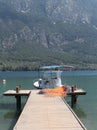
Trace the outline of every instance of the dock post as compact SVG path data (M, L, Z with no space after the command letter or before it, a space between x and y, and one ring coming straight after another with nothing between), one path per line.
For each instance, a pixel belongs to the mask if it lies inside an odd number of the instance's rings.
M74 95L74 91L76 88L76 86L72 86L71 92L72 90L71 99L71 107L73 108L75 103L77 102L77 97L75 93Z
M21 89L21 86L20 85L16 87L16 91L17 95L15 96L16 100L16 106L17 110L19 110L20 112L21 108L21 96L19 95L18 94Z
M17 110L19 110L20 112L21 108L21 96L19 95L14 96L16 97L16 106Z

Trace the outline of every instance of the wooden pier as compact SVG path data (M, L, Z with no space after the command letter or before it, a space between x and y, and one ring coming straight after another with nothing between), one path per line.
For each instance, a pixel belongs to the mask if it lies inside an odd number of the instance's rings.
M25 93L28 95L29 95L29 97L19 118L13 130L86 130L85 126L82 123L76 115L64 100L60 97L45 97L45 95L41 94L39 94L39 90L31 90L33 91L25 90L20 90L20 92L18 94L20 93L21 95ZM16 92L8 91L4 93L7 96L12 94L13 95L17 95Z

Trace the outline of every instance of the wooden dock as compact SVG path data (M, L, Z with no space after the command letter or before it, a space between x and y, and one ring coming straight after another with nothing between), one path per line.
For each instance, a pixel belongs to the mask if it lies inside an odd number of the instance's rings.
M45 97L43 94L39 94L39 90L32 90L21 114L13 130L86 130L85 126L83 125L79 119L68 105L61 97Z

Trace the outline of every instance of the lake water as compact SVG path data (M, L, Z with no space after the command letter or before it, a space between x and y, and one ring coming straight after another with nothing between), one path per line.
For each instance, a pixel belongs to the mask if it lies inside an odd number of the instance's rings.
M87 130L97 130L97 71L67 71L62 73L62 80L63 84L67 84L72 85L76 84L78 88L83 88L87 93L86 95L82 95L78 97L78 101L75 107L74 108L75 113L76 113L85 126L86 126ZM31 71L29 72L0 72L0 130L12 130L15 124L18 117L19 113L16 112L16 108L15 103L16 102L14 97L8 97L1 95L7 90L12 89L16 89L17 84L22 86L22 89L35 89L33 86L33 82L36 78L38 75L38 73L33 71L31 73ZM26 101L26 97L23 97L22 100L22 109ZM6 79L6 84L3 84L2 80L5 79ZM70 98L67 98L68 103L70 103Z

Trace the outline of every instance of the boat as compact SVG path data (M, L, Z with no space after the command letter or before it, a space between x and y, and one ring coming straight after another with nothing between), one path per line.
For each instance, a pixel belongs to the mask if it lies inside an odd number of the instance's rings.
M38 80L34 81L33 85L34 85L35 88L40 89L53 88L57 88L61 86L62 86L61 75L63 70L69 70L67 69L71 70L73 67L74 66L62 65L55 65L51 66L43 66L39 68L39 76Z

